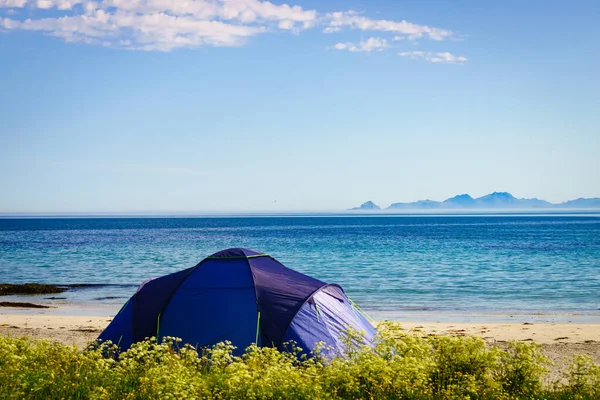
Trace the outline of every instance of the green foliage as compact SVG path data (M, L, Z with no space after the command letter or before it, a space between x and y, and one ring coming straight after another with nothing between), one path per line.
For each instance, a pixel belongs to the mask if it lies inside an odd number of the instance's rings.
M563 374L567 381L565 386L555 385L557 393L556 398L565 399L596 399L600 398L600 365L595 365L590 357L583 355L577 355L567 370Z
M499 368L499 348L488 349L485 343L481 338L473 337L447 337L441 336L430 338L433 350L432 355L434 365L431 372L431 380L437 393L447 394L451 398L493 398L501 393L499 382L495 380L493 375Z
M600 399L600 366L594 364L589 357L579 356L564 374L566 383L545 387L541 384L547 361L536 344L511 343L504 349L487 346L481 339L473 337L423 337L402 331L397 324L380 324L376 348L361 345L360 332L349 330L345 341L344 356L333 357L331 349L320 346L307 358L293 342L288 344L286 352L251 345L240 358L232 355L234 348L228 341L207 349L199 349L181 343L180 339L166 337L160 344L153 338L134 345L126 352L119 353L112 343L98 344L85 351L46 341L36 341L26 338L0 338L0 398L65 399L362 399Z
M535 343L509 342L506 350L499 353L500 368L496 371L496 379L507 393L516 397L526 396L530 397L541 390L541 381L548 371L546 367L549 361L540 351L540 345Z

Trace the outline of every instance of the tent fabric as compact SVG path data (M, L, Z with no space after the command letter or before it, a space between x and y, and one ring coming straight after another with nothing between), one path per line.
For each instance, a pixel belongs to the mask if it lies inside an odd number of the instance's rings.
M208 257L208 259L227 258L248 258L252 257L269 256L265 254L258 252L254 250L242 248L229 248L231 249L226 249L216 253Z
M110 340L121 348L129 348L133 342L133 326L132 322L133 298L132 298L126 302L111 322L100 335L99 339L103 341Z
M344 293L342 288L337 285L327 285L313 295L309 301L305 303L296 316L286 333L283 342L294 341L301 349L315 349L318 342L323 342L330 349L322 349L325 355L339 355L344 353L346 349L345 339L349 327L362 334L363 338L362 344L371 344L375 336L375 329L359 311L355 309Z
M132 338L133 342L141 341L148 337L156 336L158 317L162 312L165 305L179 286L194 269L190 268L181 271L148 281L139 290L132 298L133 307L132 314Z
M271 257L261 257L249 259L256 289L258 307L261 312L261 330L263 343L272 345L281 343L285 331L300 308L309 297L317 290L327 284L326 283L302 274L286 267Z
M365 340L369 342L373 340L374 329L362 315L356 311L340 286L331 285L288 268L267 254L248 249L234 248L221 251L208 257L193 267L145 282L132 297L98 338L103 341L110 340L125 350L134 343L153 336L161 337L168 336L179 337L185 343L200 347L209 346L228 339L237 347L236 354L240 354L250 344L282 348L285 341L294 340L309 352L321 340L336 349L341 349L341 338L346 328L350 327L365 332Z
M169 303L160 319L160 336L172 336L181 338L184 343L201 346L229 340L233 343L245 343L249 344L255 340L258 314L255 292L251 274L246 259L235 258L226 261L214 259L210 259L203 263L181 284Z

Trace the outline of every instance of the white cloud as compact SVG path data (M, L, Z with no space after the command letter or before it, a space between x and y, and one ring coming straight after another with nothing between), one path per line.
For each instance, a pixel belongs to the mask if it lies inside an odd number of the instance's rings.
M326 15L328 26L324 31L326 33L336 32L340 30L344 27L366 31L382 31L405 35L410 39L420 38L425 36L435 40L442 40L452 35L452 31L412 23L405 21L376 20L367 18L360 15L354 11L340 12L330 13Z
M434 52L414 51L399 52L398 55L412 59L420 59L431 62L436 63L462 64L468 60L465 56L457 56L451 53L447 52L440 52L432 53Z
M294 28L294 21L290 20L283 20L278 23L278 27L281 29L285 30L289 30Z
M317 16L316 10L304 10L299 6L290 6L286 4L280 5L275 5L267 1L249 0L230 0L223 3L230 9L237 9L238 15L242 16L244 13L253 14L262 19L279 21L284 20L295 22L302 22L315 20Z
M327 27L322 31L325 33L332 33L341 31L341 27Z
M53 5L53 4L52 0L38 0L37 3L37 7L41 9L48 9L52 7Z
M307 10L297 5L279 4L257 0L5 0L0 0L0 8L8 8L4 15L10 15L9 11L15 8L39 9L34 20L25 16L0 19L0 27L5 30L25 30L42 32L47 35L61 38L68 42L78 42L131 49L168 51L177 48L190 48L206 46L240 46L253 36L269 32L285 31L297 34L304 30L320 26L328 33L339 32L345 28L393 33L396 40L424 37L440 40L451 35L450 31L402 21L374 20L364 17L353 11L345 11L321 15L315 10ZM386 39L371 38L358 44L340 43L334 47L350 51L376 51L389 47Z
M25 6L26 3L27 5L27 0L0 0L0 8L21 8Z
M0 28L3 28L9 30L18 28L20 23L11 19L7 18L3 18L5 19L0 19Z
M120 12L110 14L100 9L90 15L80 15L71 17L53 18L34 20L29 19L21 22L8 19L0 20L0 25L7 29L18 29L34 31L43 31L52 36L63 38L66 42L80 42L106 45L117 44L132 49L168 51L180 47L192 47L205 45L220 46L233 46L240 45L246 38L261 32L263 28L227 24L219 21L204 21L186 17L176 17L162 13L158 14L142 15ZM122 39L122 31L129 31L132 39Z
M114 7L120 10L143 14L152 13L166 13L176 16L192 16L201 20L217 19L225 21L238 21L245 24L260 22L278 22L285 21L283 25L287 27L298 23L301 28L304 23L316 20L317 12L313 10L305 10L298 6L290 6L286 4L275 5L267 1L251 0L183 0L176 1L170 0L103 0L102 8Z
M83 0L37 0L37 7L41 9L46 9L55 8L59 10L70 10L77 5L83 3Z
M358 44L354 44L349 42L345 43L338 43L333 47L338 50L345 50L353 52L362 52L381 51L389 47L388 42L384 39L371 37L365 41L362 41Z
M133 49L167 51L181 47L218 46L238 46L243 44L248 38L267 31L282 30L297 32L310 28L316 23L317 15L316 11L303 9L298 6L276 5L267 1L251 0L105 0L98 2L83 0L29 0L0 0L0 7L22 7L27 4L32 7L40 9L73 10L70 14L61 17L19 20L5 19L0 21L0 27L7 29L16 29L45 32L47 35L59 37L68 42L80 42Z

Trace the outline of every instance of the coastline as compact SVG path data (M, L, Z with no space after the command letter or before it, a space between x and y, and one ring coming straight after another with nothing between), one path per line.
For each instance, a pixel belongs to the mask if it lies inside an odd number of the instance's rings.
M401 325L403 330L417 334L430 335L457 336L476 336L491 344L502 343L509 341L531 341L544 345L562 344L587 344L600 346L600 324L594 323L535 323L518 321L512 322L456 322L398 321ZM112 319L113 315L73 314L62 314L48 313L43 311L17 310L7 308L0 311L0 331L4 335L19 336L23 335L53 340L66 344L72 344L83 347L93 340L109 323Z
M569 365L574 355L584 354L592 358L595 363L600 364L600 324L585 322L529 322L525 319L515 319L511 322L493 322L493 315L490 322L474 321L468 322L460 321L394 321L400 323L404 331L419 335L472 336L481 337L487 344L503 346L509 341L535 342L541 346L542 350L552 363L549 367L548 382L562 378L561 372ZM7 308L0 309L0 337L27 337L37 340L49 340L82 349L92 342L109 323L115 314L106 312L102 315L87 313L83 308L64 308L38 310Z

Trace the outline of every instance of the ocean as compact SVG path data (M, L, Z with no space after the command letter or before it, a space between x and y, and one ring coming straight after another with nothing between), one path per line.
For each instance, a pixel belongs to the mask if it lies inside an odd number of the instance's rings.
M600 322L600 213L575 214L417 215L350 214L211 216L200 217L0 218L0 283L30 283L79 284L64 294L33 297L28 300L60 305L56 312L99 314L114 313L146 278L159 276L192 266L211 254L228 247L245 247L268 253L287 266L330 283L339 283L350 298L375 319L439 321L444 320L467 321L510 321L518 318L527 320ZM24 296L7 296L4 301L20 299Z

